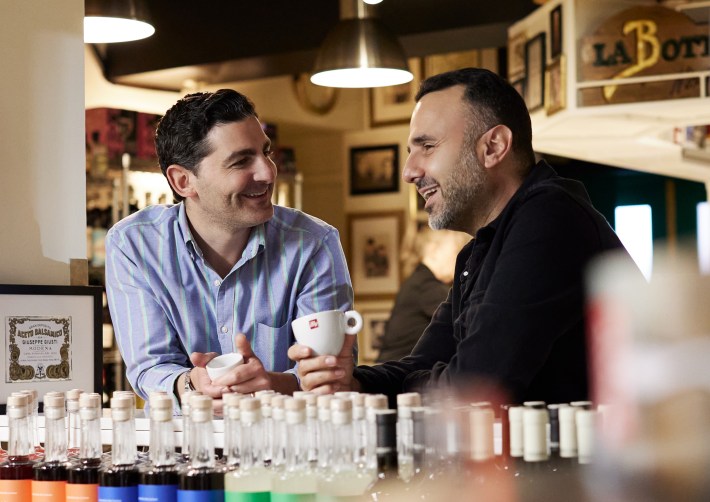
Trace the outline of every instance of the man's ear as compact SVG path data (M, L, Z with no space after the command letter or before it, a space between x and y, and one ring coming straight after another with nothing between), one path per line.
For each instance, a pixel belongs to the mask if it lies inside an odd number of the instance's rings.
M504 158L508 155L512 148L513 133L506 125L497 125L484 133L480 139L480 146L482 153L482 165L486 168L493 167L501 163Z
M172 164L166 168L166 176L171 187L176 193L186 199L197 194L192 184L194 177L193 173L184 167L176 164Z

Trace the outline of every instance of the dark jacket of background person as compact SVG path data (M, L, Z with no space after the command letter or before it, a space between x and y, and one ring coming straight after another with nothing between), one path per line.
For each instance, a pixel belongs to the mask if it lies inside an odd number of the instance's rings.
M409 277L403 282L397 295L394 307L386 328L377 362L399 359L409 354L430 322L436 309L446 298L450 285L440 281L426 265L420 263Z
M581 183L559 177L545 161L534 166L522 184L496 219L476 232L475 240L464 247L457 258L454 283L447 299L437 310L431 323L409 356L373 367L358 366L354 373L364 392L381 392L392 396L411 390L420 390L427 384L463 382L469 388L479 378L499 384L508 394L508 401L541 400L554 403L588 398L587 355L585 341L584 271L590 260L605 251L624 247L603 216L593 208Z

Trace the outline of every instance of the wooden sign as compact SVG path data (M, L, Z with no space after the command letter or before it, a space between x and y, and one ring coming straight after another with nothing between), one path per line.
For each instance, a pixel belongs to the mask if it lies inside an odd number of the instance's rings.
M710 69L710 34L707 24L699 25L683 13L659 6L637 6L623 11L609 18L591 35L581 39L580 52L581 80L585 81L613 79L621 81L630 78L702 71ZM674 99L686 97L698 97L700 93L700 83L698 78L690 75L686 78L621 85L608 85L581 90L581 102L582 106L642 101Z

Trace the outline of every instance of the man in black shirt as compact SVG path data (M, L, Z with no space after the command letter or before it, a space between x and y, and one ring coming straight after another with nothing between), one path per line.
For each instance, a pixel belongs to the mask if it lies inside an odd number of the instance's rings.
M475 238L458 254L453 287L409 357L372 367L363 366L353 369L350 348L354 337L349 337L340 356L311 357L310 349L295 344L288 355L298 361L302 389L329 392L352 389L394 395L411 390L421 390L424 385L491 380L504 388L511 403L527 400L566 402L588 398L587 359L584 328L584 273L589 260L605 251L624 248L602 215L593 208L581 183L559 177L545 161L535 163L530 118L524 101L506 81L488 70L467 68L431 77L422 83L410 124L409 153L402 176L425 198L430 227L465 231Z

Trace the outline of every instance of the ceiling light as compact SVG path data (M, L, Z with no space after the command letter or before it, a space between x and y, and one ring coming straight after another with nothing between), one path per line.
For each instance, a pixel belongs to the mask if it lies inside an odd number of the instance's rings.
M84 31L84 43L107 43L131 41L146 38L152 35L156 31L150 23L144 0L85 0Z
M413 76L408 68L406 55L397 38L386 30L371 14L371 8L359 0L340 0L340 21L327 36L317 56L314 73L311 77L311 82L320 86L351 88L380 87L401 84L412 80Z

